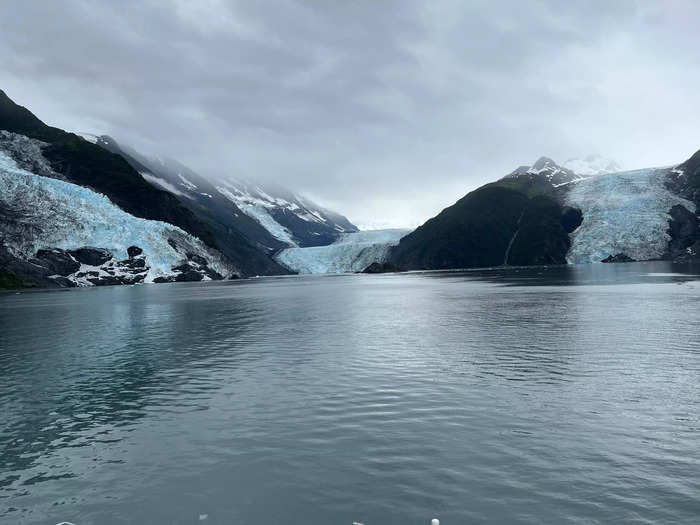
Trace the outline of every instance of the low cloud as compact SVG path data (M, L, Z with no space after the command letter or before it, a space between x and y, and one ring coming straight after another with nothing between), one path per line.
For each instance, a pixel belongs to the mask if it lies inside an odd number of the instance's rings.
M274 180L307 194L364 225L411 226L420 223L472 189L544 154L560 161L594 152L613 157L626 169L681 161L700 147L699 43L695 22L700 18L700 5L695 2L527 2L397 1L321 2L296 0L254 1L91 2L75 0L54 2L8 0L0 4L0 87L47 122L67 129L114 135L145 152L171 156L212 177L228 175Z

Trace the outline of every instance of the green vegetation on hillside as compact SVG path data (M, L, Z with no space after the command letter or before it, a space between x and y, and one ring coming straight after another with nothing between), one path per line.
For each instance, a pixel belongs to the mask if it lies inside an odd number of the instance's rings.
M391 255L391 262L404 269L447 269L500 266L504 264L516 265L563 264L570 244L564 221L565 210L552 194L552 187L550 183L530 180L504 179L473 191L402 239Z

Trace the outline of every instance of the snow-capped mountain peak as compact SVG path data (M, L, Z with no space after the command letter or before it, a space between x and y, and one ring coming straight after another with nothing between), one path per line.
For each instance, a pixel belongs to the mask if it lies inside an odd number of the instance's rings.
M530 174L537 175L541 175L551 182L554 178L561 178L562 176L569 177L573 174L572 170L559 166L556 162L549 158L542 156L526 171Z
M530 180L544 180L556 187L562 186L573 182L577 182L593 176L621 171L620 166L613 160L597 155L590 155L583 158L572 158L560 165L550 158L542 156L532 166L520 166L506 178L526 178Z
M541 156L532 166L520 166L505 178L514 178L532 180L543 180L550 183L556 187L582 178L571 170L559 165L549 157Z

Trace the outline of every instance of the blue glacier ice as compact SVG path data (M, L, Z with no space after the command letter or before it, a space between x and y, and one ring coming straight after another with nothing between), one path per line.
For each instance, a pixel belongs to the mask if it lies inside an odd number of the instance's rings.
M0 151L0 208L6 215L0 223L1 240L10 251L25 258L34 254L38 249L49 248L73 249L83 246L92 246L108 249L115 257L123 259L128 257L127 248L133 244L142 248L150 269L144 282L152 282L154 278L173 274L171 267L180 264L185 258L187 252L195 253L205 258L211 268L223 275L230 275L233 270L217 252L205 246L201 241L177 227L164 222L137 218L120 209L105 196L83 187L54 178L37 175L19 167L6 152ZM168 239L174 240L178 248L174 248L169 244Z
M665 187L664 182L670 168L652 168L601 175L572 183L566 198L566 205L580 208L583 214L583 222L572 235L572 245L567 255L568 263L583 263L598 262L610 255L624 253L636 260L647 260L661 258L666 250L670 237L667 232L670 218L668 212L676 204L684 205L690 212L695 210L693 203L674 194Z
M301 274L309 274L348 273L361 271L373 262L385 262L391 246L398 244L399 240L411 230L403 229L387 229L363 231L343 234L335 243L325 246L300 248L296 247L285 249L276 257L281 264Z

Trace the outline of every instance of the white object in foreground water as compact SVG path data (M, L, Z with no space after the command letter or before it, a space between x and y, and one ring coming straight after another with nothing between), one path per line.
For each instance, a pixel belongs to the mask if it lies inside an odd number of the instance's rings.
M431 521L431 525L440 525L439 519L433 518Z

